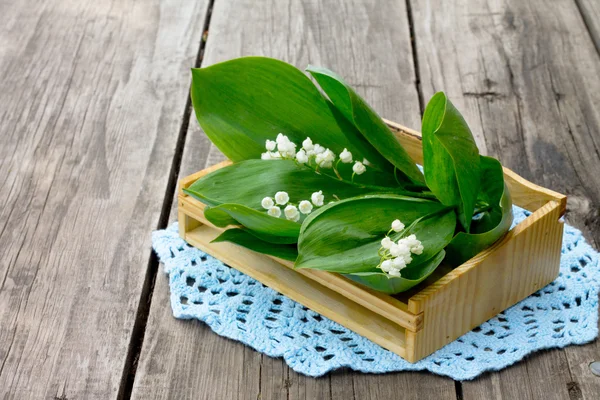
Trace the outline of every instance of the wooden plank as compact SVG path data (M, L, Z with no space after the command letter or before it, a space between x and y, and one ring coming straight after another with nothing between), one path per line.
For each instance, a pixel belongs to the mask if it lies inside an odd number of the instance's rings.
M417 128L420 117L404 2L395 2L382 9L375 0L297 2L293 1L255 2L248 0L222 0L215 2L203 66L245 55L264 55L281 59L303 68L310 63L329 67L344 76L382 115ZM261 396L281 394L284 385L289 398L328 398L331 393L340 393L340 386L362 375L351 371L344 382L335 382L333 388L328 377L316 380L299 375L282 365L288 372L287 385L281 371L275 367L263 368L261 375ZM224 159L214 147L206 150L206 140L195 121L191 121L183 157L181 178ZM454 383L446 378L406 372L406 380L393 382L392 391L415 395L419 390L423 398L429 398L428 386L435 387L437 398L455 398ZM154 384L162 386L168 381L178 382L199 393L204 389L186 372L199 366L196 361L208 357L204 349L197 347L192 350L188 362L180 365L180 369L170 371L159 377L154 377ZM164 335L174 336L174 343L193 343L200 339L193 336L184 336L168 319L159 325L148 322L146 338ZM147 366L156 360L151 352L143 348L137 378L143 380ZM382 375L367 375L369 385L377 385L382 379ZM240 359L237 365L228 365L234 376L240 376L235 370L242 367ZM223 343L225 339L212 334L214 342ZM154 300L149 314L157 313ZM223 363L218 358L213 363Z
M198 321L177 320L173 318L169 294L168 277L160 272L157 281L152 302L154 312L150 314L147 326L159 327L147 332L142 351L153 354L151 359L143 357L139 364L132 398L137 399L163 398L168 399L198 399L212 400L216 399L249 400L256 400L259 392L259 376L261 365L261 354L238 342L222 338L213 340L216 335L208 326ZM172 374L185 374L187 381L175 380L166 380L162 377ZM202 358L195 357L198 353L203 354ZM166 324L170 329L163 329ZM190 337L194 340L184 340Z
M568 195L567 221L582 229L588 239L597 245L600 230L598 211L600 204L600 167L598 158L600 121L600 83L597 78L600 74L598 55L574 2L567 0L556 1L549 7L547 2L535 1L504 0L495 2L458 1L438 2L413 2L413 17L423 97L427 100L435 91L444 90L469 122L480 148L500 158L503 164L529 180ZM600 358L597 347L590 345L540 353L523 362L525 369L510 368L500 375L490 374L476 381L463 383L464 398L486 398L478 389L482 386L511 387L515 390L495 391L497 398L515 398L505 394L520 391L531 394L531 398L568 398L570 392L592 399L600 390L600 382L583 367L587 361ZM529 377L524 381L518 377L525 370ZM561 370L555 366L569 367ZM517 387L518 382L526 385Z
M196 57L207 2L112 2L51 0L43 2L26 1L2 3L0 18L0 250L0 398L108 399L117 397L148 264L150 232L156 225L160 214L189 85L185 73Z
M575 0L590 35L594 43L596 48L600 55L600 3L595 0Z

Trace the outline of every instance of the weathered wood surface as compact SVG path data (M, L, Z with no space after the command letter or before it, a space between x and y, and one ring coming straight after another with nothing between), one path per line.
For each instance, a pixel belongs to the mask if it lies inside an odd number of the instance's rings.
M49 0L44 2L18 1L0 3L0 399L109 399L118 397L124 371L150 255L150 231L157 226L189 87L188 67L195 62L207 2L70 1Z
M383 116L400 121L409 126L419 126L420 110L413 66L406 7L403 2L395 2L383 8L375 1L324 1L256 2L248 0L226 1L216 0L211 19L203 66L245 55L264 55L281 59L304 69L309 63L328 66L346 78ZM239 397L211 397L203 382L217 370L227 370L227 386L247 385L247 379L254 379L252 387L259 390L252 395L264 399L395 399L401 392L404 398L456 399L454 382L449 379L422 373L404 373L387 376L362 374L346 371L316 380L302 376L290 370L282 360L261 356L261 368L252 372L245 368L242 346L206 332L207 328L183 332L172 318L159 318L154 316L168 314L167 295L160 294L161 300L153 300L146 335L134 386L133 397L141 399L174 397L181 398L222 399ZM185 148L180 176L188 175L222 159L218 151L208 143L192 115ZM189 354L177 365L165 359L183 348ZM206 351L214 346L237 357L214 357ZM160 373L152 373L150 366L165 363L172 367ZM155 342L173 343L157 353ZM164 391L165 387L182 389L171 393ZM166 277L159 275L156 280L166 282ZM225 382L214 384L224 388Z
M578 6L586 26L598 52L600 55L600 3L596 0L575 0Z
M524 177L543 186L569 195L567 221L583 230L589 240L597 246L600 235L598 211L600 207L600 79L600 59L576 4L570 0L560 0L555 2L507 0L482 2L436 1L413 2L413 16L421 85L424 98L429 98L435 91L444 90L465 116L476 136L479 147L489 154L499 157L505 165ZM523 398L539 399L597 398L600 391L600 379L590 373L588 363L600 359L598 343L539 353L521 363L498 374L488 374L476 381L463 383L464 399L490 398L513 399L518 391Z

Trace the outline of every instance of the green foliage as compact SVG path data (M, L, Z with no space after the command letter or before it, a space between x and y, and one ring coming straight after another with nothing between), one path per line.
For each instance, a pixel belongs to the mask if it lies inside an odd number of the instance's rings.
M223 242L228 241L242 246L257 252L273 256L286 260L295 261L298 254L296 244L275 244L267 242L258 238L246 230L234 228L225 231L212 242Z
M401 277L389 277L384 273L380 271L362 272L347 274L345 276L372 289L388 294L397 294L405 291L415 286L420 283L433 273L437 267L441 264L445 256L445 251L443 249L431 258L418 266L410 266L404 269Z
M342 273L347 273L371 271L379 264L380 256L378 252L382 240L390 229L390 222L398 218L410 227L404 231L390 236L396 240L402 236L414 234L421 240L425 250L422 255L415 255L411 264L417 266L444 248L451 240L455 229L456 219L455 213L438 202L393 195L372 195L361 198L354 198L334 203L311 215L303 224L298 243L299 256L296 262L296 268L310 268Z
M477 198L483 210L477 214L471 225L471 233L461 232L457 233L447 248L448 260L452 265L459 265L490 246L503 236L510 229L513 219L511 196L504 182L501 164L494 158L481 156L482 174L482 190Z
M446 97L443 92L437 92L427 105L423 118L422 127L425 178L429 188L443 204L451 206L459 206L459 219L464 228L468 233L480 185L480 177L479 152L467 123L459 112Z
M352 122L365 139L374 147L389 161L415 183L424 183L423 176L404 148L400 144L385 123L369 105L349 86L335 73L325 68L310 66L306 69L316 80L334 104L348 120Z
M289 64L263 57L245 57L192 71L192 101L197 118L209 138L234 164L205 175L184 191L206 204L205 217L218 227L231 227L214 241L231 241L255 251L294 261L297 268L309 268L341 273L358 282L385 293L398 293L409 289L426 279L443 261L458 265L493 244L507 232L512 222L511 198L503 179L502 167L497 160L480 155L468 125L460 113L441 91L433 96L426 108L422 122L424 176L376 112L341 78L327 69L311 66L306 69L322 90L323 94L305 74ZM367 159L370 163L363 174L354 174L352 163L335 163L332 168L318 167L314 157L302 165L290 156L282 160L260 160L267 140L273 140L281 132L299 147L306 137L339 155L344 148L352 152L353 162ZM382 258L381 240L387 235L394 241L414 233L423 246L423 254L412 254L412 261L400 271L402 277L393 277L379 269ZM287 192L294 206L322 189L326 203L296 222L268 215L261 205L263 198L272 197L279 191ZM390 223L396 219L401 220L407 227L401 232L390 231Z

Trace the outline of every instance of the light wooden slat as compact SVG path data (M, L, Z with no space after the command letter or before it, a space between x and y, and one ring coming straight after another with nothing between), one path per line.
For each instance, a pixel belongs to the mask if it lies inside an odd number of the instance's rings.
M598 52L600 53L600 3L596 0L574 0L577 4L585 24Z
M559 203L549 202L508 233L504 238L423 290L409 300L409 311L424 313L424 329L414 334L415 357L418 359L429 354L495 315L499 312L513 305L528 295L540 289L558 276L558 271L563 225L559 220L561 211Z
M186 233L186 241L192 245L211 254L228 265L263 283L277 291L321 314L328 317L336 316L337 322L360 334L369 333L372 340L381 346L388 348L404 357L404 328L366 309L327 287L315 284L313 280L303 276L290 269L284 267L276 261L229 242L211 243L221 232L206 225L202 225L192 231Z
M382 115L413 127L419 127L420 112L412 60L405 6L404 2L392 2L382 9L375 0L327 1L322 0L257 2L247 0L217 0L213 11L203 66L245 55L264 55L281 59L302 68L310 63L329 67L344 76ZM316 380L298 375L288 369L289 382L281 381L285 375L273 367L263 369L261 376L261 397L281 393L285 386L290 399L301 398L320 399L321 394L338 393L327 378ZM151 352L142 350L136 381L144 382L145 391L137 391L134 385L134 397L142 398L142 393L150 398L166 398L151 392L151 385L166 386L168 382L180 382L203 398L198 379L191 379L186 371L190 368L201 368L193 360L207 358L204 348L197 347L188 362L176 370L168 370L164 375L148 377L146 373L148 366L158 361ZM207 140L195 121L191 121L183 157L181 178L224 159L213 146L207 151ZM428 387L434 387L433 393L440 399L455 399L454 383L446 378L406 372L393 382L393 392L428 397ZM192 349L198 337L182 335L170 320L152 319L147 328L145 340L151 342L165 336L173 338L174 342ZM224 359L212 361L218 363L228 363L228 367L236 377L242 361L234 362ZM389 385L388 381L377 375L368 375L369 385ZM217 347L227 341L216 335L202 339L214 341ZM348 372L348 380L352 381L359 373ZM158 306L153 300L151 316Z
M347 298L383 316L399 325L412 331L419 331L422 326L422 315L409 313L407 304L393 297L360 285L340 275L318 270L304 269L296 269L295 271L343 295ZM220 228L215 226L204 217L205 205L192 197L185 194L182 190L190 186L196 180L224 166L230 165L228 160L193 174L180 180L180 186L178 200L178 219L186 222L179 226L179 235L185 238L185 234L196 227L198 221L203 223L220 232L224 231L228 228ZM289 261L271 257L279 263L293 269L295 264Z
M444 90L459 110L463 112L475 135L479 147L500 158L502 163L529 180L569 195L567 221L584 230L588 239L597 244L600 233L597 211L600 207L600 167L598 158L600 109L600 65L597 54L575 3L567 0L553 2L504 0L480 2L475 1L459 2L412 1L420 79L425 100L439 90ZM493 393L496 399L512 399L514 393L523 392L523 398L569 398L569 393L593 400L600 391L600 381L591 375L586 363L600 357L596 344L536 354L523 363L524 367L509 368L501 374L489 374L475 381L463 383L464 399L488 398L486 394ZM527 379L520 377L526 371Z
M42 2L26 1L1 2L0 9L0 193L0 384L0 399L109 399L117 397L148 263L150 232L158 222L189 86L185 73L196 57L207 2L62 1L51 0Z

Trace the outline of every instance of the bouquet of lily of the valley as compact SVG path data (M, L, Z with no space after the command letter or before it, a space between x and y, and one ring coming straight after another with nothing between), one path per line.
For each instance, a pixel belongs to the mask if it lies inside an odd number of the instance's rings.
M502 167L496 159L480 155L470 130L462 116L442 92L435 94L427 105L422 121L423 167L417 166L384 122L354 90L334 73L324 68L308 66L309 77L291 65L270 58L246 57L192 71L193 80L191 96L197 119L209 138L233 163L196 180L185 192L206 204L204 217L217 227L228 228L215 241L229 241L256 251L295 262L295 268L310 268L339 273L374 289L388 293L400 293L425 280L442 262L458 265L494 243L508 230L512 222L511 199L504 182Z

